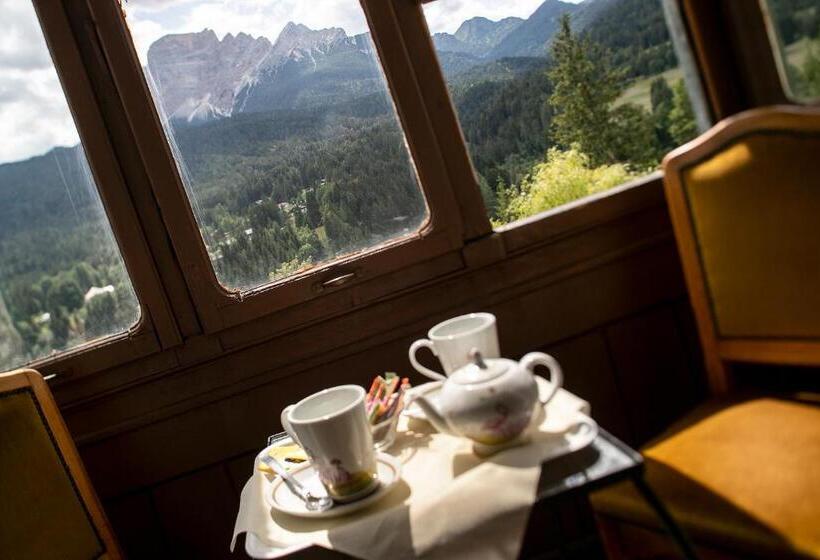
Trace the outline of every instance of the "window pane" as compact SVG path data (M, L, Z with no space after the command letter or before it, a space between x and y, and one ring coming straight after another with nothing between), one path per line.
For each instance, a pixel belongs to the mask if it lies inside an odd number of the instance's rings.
M139 307L109 226L54 67L30 2L4 0L0 5L7 40L0 43L0 212L0 371L100 337L124 331L139 318Z
M430 30L455 105L491 219L498 226L611 188L658 168L664 153L697 135L698 128L660 0L590 0L572 3L555 0L502 0L467 2L440 0L423 5Z
M319 0L312 2L282 2L278 0L215 2L204 0L181 3L132 0L125 7L135 45L142 60L217 276L224 285L233 288L252 288L416 232L427 217L426 207L359 3L355 0Z
M786 93L795 100L806 101L814 100L820 97L820 2L816 0L763 0L764 8L768 8L769 28L776 55L781 61L781 75Z

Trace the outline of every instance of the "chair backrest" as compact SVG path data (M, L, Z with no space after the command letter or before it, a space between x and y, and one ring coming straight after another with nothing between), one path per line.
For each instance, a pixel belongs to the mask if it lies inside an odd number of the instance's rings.
M31 369L0 375L0 558L20 560L36 559L87 560L103 558L121 558L110 527L82 465L80 458L49 390L40 374Z
M754 110L726 119L697 139L671 153L664 162L666 196L704 351L711 388L716 394L725 392L731 387L726 364L733 361L798 365L820 365L820 110L794 107L774 107Z

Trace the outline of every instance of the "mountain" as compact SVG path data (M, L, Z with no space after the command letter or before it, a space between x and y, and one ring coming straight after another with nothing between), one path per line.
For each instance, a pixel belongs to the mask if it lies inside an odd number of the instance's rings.
M342 28L311 29L302 24L288 22L273 42L264 37L254 38L247 34L227 35L220 41L211 29L196 33L168 35L152 44L148 52L148 69L166 115L175 123L197 124L237 114L308 108L348 103L383 91L381 71L373 61L373 48L369 33L349 37ZM578 4L556 0L545 0L527 19L510 17L495 21L482 17L465 20L454 33L435 33L433 37L441 66L450 83L477 83L483 79L495 81L517 75L508 64L497 65L492 62L515 58L515 68L528 68L537 60L546 58L550 42L564 14L571 14L575 31L584 33L611 52L616 65L626 68L629 78L657 73L675 65L675 59L659 2L644 0L586 0Z
M237 94L235 107L238 112L261 112L273 110L312 107L345 102L380 91L382 87L381 74L373 58L373 47L368 33L349 37L340 29L307 33L291 48L277 52L277 48L282 42L282 35L277 41L272 52L260 66L253 80L246 83ZM302 25L303 30L310 31Z
M288 22L273 43L263 37L254 38L244 33L235 36L228 34L220 41L212 30L207 29L201 32L165 36L151 45L148 52L148 70L168 119L177 122L197 123L232 115L236 112L253 112L316 105L331 99L335 102L374 92L379 88L380 73L372 62L372 46L368 34L350 37L340 28L313 30L303 25Z
M206 120L219 116L228 116L232 114L236 94L248 83L253 81L257 68L273 49L271 43L264 37L254 38L242 32L235 36L228 34L220 41L213 30L207 29L197 33L166 35L152 44L148 51L148 68L158 95L169 118L189 121Z
M584 2L575 23L591 41L605 48L611 55L611 62L616 66L624 69L626 79L657 74L677 65L677 59L666 23L664 11L660 2L649 2L645 0L597 0L593 3Z
M516 27L514 33L510 33L487 53L487 57L495 59L504 57L519 56L544 57L547 53L550 40L558 28L561 16L566 13L573 14L581 9L581 5L555 0L546 0L529 18Z
M525 20L514 17L509 17L496 22L483 17L475 17L463 22L455 34L439 33L433 35L433 40L438 51L457 52L467 53L476 57L483 57L521 24Z

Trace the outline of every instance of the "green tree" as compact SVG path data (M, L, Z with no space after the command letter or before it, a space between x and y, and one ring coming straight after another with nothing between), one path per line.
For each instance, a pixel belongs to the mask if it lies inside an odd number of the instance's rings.
M117 310L117 302L115 296L110 293L102 293L91 299L87 305L87 312L85 322L85 327L86 335L92 337L98 337L111 334L117 330L116 320Z
M805 58L801 69L795 73L797 74L793 87L797 95L802 98L815 98L820 96L820 56L818 44L820 40L820 31L817 38L813 39L806 39L807 45Z
M548 101L555 111L552 122L552 131L557 144L564 149L576 148L589 157L592 167L619 162L628 163L639 168L650 168L657 165L660 151L652 118L642 107L632 104L613 105L621 92L622 74L611 68L608 55L602 48L584 37L577 37L572 32L569 15L565 14L561 20L560 29L552 45L553 68L547 73L553 84L553 92Z
M69 312L78 309L83 305L84 299L84 295L73 276L68 274L60 274L55 280L48 290L47 297L49 308L52 310L62 307Z
M93 286L96 286L99 280L99 276L92 266L86 262L79 262L73 268L73 273L76 280L81 291L86 292Z
M698 131L690 99L683 80L678 80L673 88L673 103L672 108L669 114L669 132L676 145L681 145L689 141L697 136Z
M51 312L51 317L49 326L53 336L53 349L61 349L65 347L68 340L70 328L70 322L68 314L64 308L60 307Z
M322 217L320 208L316 193L314 188L310 188L305 191L306 216L308 225L314 229L320 226Z
M607 163L624 162L639 170L648 171L658 166L660 157L660 148L656 131L655 122L651 114L638 105L632 104L624 104L616 107L611 111L610 130L617 132L617 141L613 143L614 161Z
M589 157L576 149L565 151L550 149L547 155L545 161L535 166L531 175L524 180L516 192L507 192L508 201L502 213L501 220L496 225L512 221L541 212L598 192L620 185L634 176L624 164L593 166Z
M569 14L564 14L561 19L559 30L552 43L551 54L553 65L547 74L553 85L553 92L548 101L555 111L552 120L552 132L555 140L560 147L567 149L577 146L582 152L588 155L594 166L617 160L613 147L617 141L612 132L610 107L620 94L620 76L610 68L605 53L588 40L574 35L571 28Z
M650 96L652 115L654 121L655 131L658 143L662 150L666 151L674 147L674 141L669 132L670 120L669 116L673 107L674 99L674 93L672 89L665 78L661 76L653 80L650 87Z

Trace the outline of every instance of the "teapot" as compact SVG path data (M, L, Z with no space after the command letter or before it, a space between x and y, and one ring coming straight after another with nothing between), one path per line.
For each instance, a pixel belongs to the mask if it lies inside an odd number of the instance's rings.
M472 362L453 372L443 383L436 407L427 397L419 396L415 399L432 425L440 432L464 437L473 440L476 452L484 454L515 443L528 427L539 402L539 392L533 371L536 365L545 365L551 372L551 391L540 400L542 406L554 397L562 383L562 371L557 361L551 356L539 352L529 353L519 362L502 358L485 360L476 348L469 352Z

